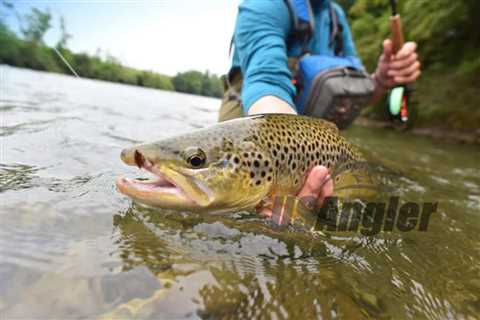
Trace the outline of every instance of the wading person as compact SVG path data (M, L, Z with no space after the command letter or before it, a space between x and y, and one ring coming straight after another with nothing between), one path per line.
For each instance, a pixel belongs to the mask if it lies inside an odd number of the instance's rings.
M416 44L412 42L406 43L393 55L393 43L388 39L383 41L383 51L379 59L376 70L370 75L366 73L357 54L345 13L339 5L329 0L245 0L239 7L232 44L234 49L231 68L226 78L226 90L219 113L219 120L223 121L247 115L267 113L280 113L299 114L324 118L334 122L341 128L347 127L357 116L362 106L376 101L383 97L389 88L414 82L420 76L420 64L417 59ZM312 169L299 196L317 197L320 203L325 196L331 195L333 187L325 167L319 166Z

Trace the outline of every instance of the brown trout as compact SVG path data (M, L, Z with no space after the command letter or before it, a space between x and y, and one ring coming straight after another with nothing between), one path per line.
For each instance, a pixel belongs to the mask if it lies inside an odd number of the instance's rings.
M145 181L125 178L118 178L117 183L118 190L141 204L168 209L194 211L222 212L253 208L263 200L270 197L296 195L303 185L309 170L316 165L323 165L330 169L336 166L364 160L360 152L343 137L333 123L319 119L294 115L278 114L266 114L237 119L219 123L209 128L152 143L138 145L122 151L121 158L127 165L135 165L154 174L155 179Z

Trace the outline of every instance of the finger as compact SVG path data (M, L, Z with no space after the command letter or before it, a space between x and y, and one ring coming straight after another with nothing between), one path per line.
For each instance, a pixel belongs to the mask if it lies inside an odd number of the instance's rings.
M418 61L409 66L400 70L390 70L388 71L388 75L392 77L397 77L401 76L403 77L407 77L413 74L417 71L420 70L420 64Z
M325 180L326 182L323 187L321 192L318 198L317 203L318 208L320 208L322 206L325 199L325 198L330 197L333 193L333 189L334 185L333 184L333 180L330 175L328 175Z
M308 175L307 179L302 189L298 194L298 197L303 198L309 197L313 197L317 198L321 191L324 186L325 179L328 175L328 169L324 166L314 166Z
M318 198L321 194L324 198L330 195L333 188L331 181L330 180L330 184L326 181L329 176L328 169L324 166L315 166L309 173L302 189L298 194L297 197L308 207L314 208ZM278 209L273 202L278 201L278 199L270 199L270 205L266 205L265 203L261 204L258 209L257 212L266 217L273 217L274 214L277 214ZM282 209L280 207L280 212Z
M390 63L389 66L390 69L402 69L412 64L416 61L417 61L418 57L417 53L412 53L412 54L408 56L403 59L399 60L395 60Z
M314 209L317 203L319 196L329 190L323 191L326 186L326 182L328 175L329 177L328 170L325 166L314 166L308 175L307 179L302 189L299 193L298 196L305 205L309 208Z
M273 209L274 199L270 198L268 198L260 203L255 209L256 209L257 213L265 217L271 218L273 214Z
M395 77L394 79L397 84L408 84L413 82L416 81L421 74L421 73L420 69L413 74L405 77L403 76Z
M394 59L396 60L400 60L403 59L416 51L417 45L415 42L408 42L403 45L403 46L395 55Z
M269 218L271 218L273 214L273 212L271 208L262 208L258 213L262 216Z
M390 61L393 54L393 44L391 40L389 39L385 39L383 42L383 53L381 59L382 59L386 62Z

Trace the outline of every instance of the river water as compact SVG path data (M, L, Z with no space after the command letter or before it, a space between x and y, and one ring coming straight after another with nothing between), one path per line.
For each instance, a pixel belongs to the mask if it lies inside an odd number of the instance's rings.
M155 140L215 123L220 100L6 67L0 66L0 318L9 319L100 319L257 318L296 319L429 318L480 318L480 155L478 147L448 144L402 133L354 127L345 132L349 139L376 158L402 173L401 184L396 191L402 198L419 203L438 202L438 208L431 216L427 231L381 232L373 236L339 232L323 237L314 237L308 233L273 228L258 217L241 214L214 216L156 211L139 208L115 190L114 180L120 175L138 176L138 170L126 166L118 159L121 149L137 142Z

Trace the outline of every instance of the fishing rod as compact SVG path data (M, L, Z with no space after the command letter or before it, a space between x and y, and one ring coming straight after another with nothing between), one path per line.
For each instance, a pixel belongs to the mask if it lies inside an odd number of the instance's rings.
M69 63L66 59L60 52L56 47L53 47L54 52L59 56L62 61L77 78L81 78L71 65Z
M387 109L391 119L394 121L398 121L405 126L409 120L409 103L412 87L408 85L402 85L391 89L388 98L388 107ZM397 0L390 0L390 4L392 12L390 19L390 25L393 47L393 53L396 54L403 46L405 42L400 15L397 10Z

